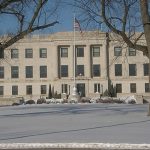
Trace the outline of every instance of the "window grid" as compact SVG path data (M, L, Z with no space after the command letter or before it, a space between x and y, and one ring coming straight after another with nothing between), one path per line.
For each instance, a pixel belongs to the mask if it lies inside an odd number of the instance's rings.
M122 48L120 47L114 47L114 56L122 56Z
M4 94L4 86L0 86L0 96L3 96Z
M76 48L77 52L77 57L84 57L84 47L78 47Z
M40 78L47 78L47 66L40 66Z
M99 83L95 83L94 86L94 93L100 93L100 84Z
M122 84L116 84L116 93L122 93Z
M94 64L93 67L93 76L95 77L99 77L100 75L100 65L98 64Z
M12 59L17 58L19 58L19 53L18 49L11 49L11 57Z
M78 76L84 76L84 65L77 65L77 73L76 71L77 75Z
M129 64L129 76L136 76L137 72L136 69L136 64Z
M28 95L32 95L32 85L27 85L26 88L26 94Z
M26 66L26 78L33 78L33 66Z
M62 84L62 93L63 93L67 94L68 92L68 85L66 84Z
M61 65L61 77L68 77L68 65Z
M47 86L45 85L41 85L41 94L46 94L47 88Z
M136 56L136 50L132 48L128 48L129 57L130 56Z
M61 57L68 57L68 48L61 48Z
M130 86L130 92L132 93L136 93L136 83L131 83Z
M25 49L25 58L33 58L33 49Z
M18 86L12 86L12 95L18 95Z
M19 67L17 66L11 66L11 78L19 78Z
M93 49L93 57L99 57L100 55L100 47L95 47L95 46L91 49Z
M4 77L4 67L2 66L0 66L0 79L3 79Z
M45 48L40 48L40 58L47 58L47 49Z
M122 76L122 64L115 64L115 76Z

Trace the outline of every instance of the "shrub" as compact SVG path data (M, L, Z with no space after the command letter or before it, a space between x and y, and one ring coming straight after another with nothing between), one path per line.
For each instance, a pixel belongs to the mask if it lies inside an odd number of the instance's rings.
M33 100L30 100L26 101L26 104L35 104L35 101Z
M37 100L37 104L41 104L46 103L46 100L43 98Z

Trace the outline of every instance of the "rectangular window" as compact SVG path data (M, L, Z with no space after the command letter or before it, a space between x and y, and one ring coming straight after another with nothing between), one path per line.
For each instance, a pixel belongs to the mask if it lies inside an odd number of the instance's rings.
M11 56L12 60L14 58L19 58L19 53L18 49L11 49Z
M4 67L2 66L0 66L0 79L3 79L4 77Z
M100 55L100 47L94 46L92 47L93 53L93 57L99 57Z
M78 76L84 76L84 65L77 65L77 73L76 71L77 75Z
M95 83L94 86L94 93L100 93L100 84L99 83Z
M76 48L77 52L77 57L84 57L84 47L78 47Z
M61 57L68 57L68 48L62 48L60 49L61 51Z
M33 49L25 49L25 58L33 58Z
M19 67L17 66L11 66L11 78L19 78Z
M40 78L47 78L47 66L40 66Z
M0 59L3 59L4 57L4 49L1 48L0 51Z
M130 92L132 93L136 93L136 83L131 83L130 86Z
M12 95L18 95L18 86L12 86Z
M129 76L136 76L137 72L136 74L136 64L129 64Z
M41 85L41 94L46 94L47 88L47 86L45 85Z
M146 94L148 92L150 92L149 83L145 83L145 90Z
M116 84L116 93L122 93L122 84Z
M130 56L136 56L136 50L132 48L128 48L129 57Z
M67 94L68 92L68 85L66 84L62 84L62 93L63 93Z
M0 96L3 96L4 94L4 87L2 86L0 86Z
M95 77L99 77L100 75L100 65L98 64L94 64L93 67L93 76Z
M115 76L122 76L122 64L115 64Z
M26 66L26 78L33 78L33 66Z
M144 76L148 76L149 74L149 64L147 63L145 64L143 64L144 74Z
M122 48L120 47L114 47L114 56L122 56Z
M26 88L26 94L28 95L32 95L32 85L27 85Z
M68 65L61 65L61 77L68 77Z
M47 58L47 49L45 48L40 48L40 58Z

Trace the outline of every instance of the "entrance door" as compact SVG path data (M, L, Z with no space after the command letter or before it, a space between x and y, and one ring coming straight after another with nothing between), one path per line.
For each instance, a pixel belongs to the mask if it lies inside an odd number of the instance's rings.
M77 91L81 97L85 97L85 84L84 83L80 83L78 84L77 85Z

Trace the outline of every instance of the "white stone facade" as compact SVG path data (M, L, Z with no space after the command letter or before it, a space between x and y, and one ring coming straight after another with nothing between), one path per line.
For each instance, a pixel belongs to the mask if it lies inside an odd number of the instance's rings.
M61 94L65 93L69 95L72 93L72 89L74 85L74 79L73 81L74 73L74 55L73 51L74 47L74 43L73 32L62 32L49 35L40 36L36 35L26 37L5 50L4 59L2 59L0 63L0 67L2 67L0 71L1 76L0 81L0 97L23 97L26 99L32 99L36 100L42 97L48 97L50 84L53 91ZM111 82L115 88L117 84L121 84L121 91L119 91L118 96L127 94L140 94L144 95L148 94L145 90L145 83L148 83L148 76L144 76L144 69L143 64L148 63L148 59L145 55L144 57L142 52L136 51L136 56L128 56L128 48L121 45L116 41L107 38L107 34L103 32L94 31L84 32L82 35L76 31L75 45L79 50L76 50L76 68L80 66L79 70L84 74L77 74L76 79L76 83L78 88L81 95L86 97L99 96L107 90L109 86L108 81L112 81ZM136 75L132 76L129 75L129 64L136 64ZM122 64L122 74L118 76L115 75L115 64ZM114 47L119 47L120 45L122 48L122 56L114 56ZM46 77L40 77L40 66L44 66L47 68ZM18 66L18 77L12 78L12 66ZM26 49L32 49L33 58L26 58ZM17 58L12 58L12 49L18 49L18 54ZM44 54L44 58L40 58L40 51L41 47L45 49ZM26 70L26 66L30 66L32 71L28 73L30 77L26 77L27 72ZM136 88L131 93L130 84L135 83ZM47 88L41 94L41 85ZM62 73L62 67L63 65L64 73L64 78ZM30 86L29 93L27 91L27 86ZM13 85L17 87L17 89L12 89ZM66 71L66 66L68 66L68 70ZM92 71L95 66L95 72ZM93 50L95 47L95 51ZM81 52L83 49L83 53Z

